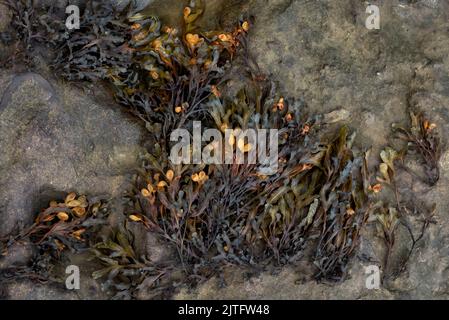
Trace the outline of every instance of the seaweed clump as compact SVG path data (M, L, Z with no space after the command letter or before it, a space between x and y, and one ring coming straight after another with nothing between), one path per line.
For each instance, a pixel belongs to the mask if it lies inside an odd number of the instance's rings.
M132 223L142 224L174 247L177 251L184 282L195 283L219 273L225 265L236 264L261 269L270 264L281 265L294 263L304 259L316 265L316 279L338 281L346 277L348 264L358 245L361 231L373 209L371 198L376 190L370 183L366 153L354 151L348 128L343 127L331 138L323 138L319 117L309 117L302 102L280 96L273 84L262 75L246 49L247 34L251 25L250 19L243 19L230 31L202 31L195 24L205 9L201 1L192 1L183 11L183 25L181 30L163 25L156 17L141 13L127 15L116 11L107 3L94 4L89 2L82 15L80 29L67 31L61 21L53 18L56 13L51 8L38 20L47 27L49 43L56 51L53 68L68 80L106 81L111 87L118 102L143 122L149 133L148 153L143 157L143 166L136 177L134 190L130 190L126 224L99 241L89 243L89 247L105 268L94 273L93 277L104 279L106 288L112 290L117 298L134 298L137 290L147 287L155 288L178 271L173 265L155 264L136 254L134 237L126 225ZM221 143L217 140L202 142L202 146L216 156L225 144L232 154L231 161L217 164L203 162L174 164L168 157L174 144L169 135L176 129L194 130L194 121L201 121L203 134L208 128L223 132L230 128L235 132ZM237 134L248 129L279 131L277 142L279 152L274 172L267 171L266 164L240 163L234 154L238 150L247 157L253 152L263 152ZM228 93L225 86L233 58L242 55L246 78L237 94ZM73 235L73 230L49 227L47 217L61 220L56 211L67 212L58 208L47 211L37 222L45 222L44 228L34 224L32 233L62 230L63 235ZM78 226L75 220L58 222L58 226ZM64 244L67 239L58 235L56 239ZM58 241L50 244L58 250Z

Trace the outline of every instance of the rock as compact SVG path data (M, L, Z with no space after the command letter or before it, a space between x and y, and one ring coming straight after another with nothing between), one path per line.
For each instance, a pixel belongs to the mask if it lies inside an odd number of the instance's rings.
M134 244L137 257L138 256L144 256L150 261L154 263L160 263L166 261L172 260L177 257L177 253L173 249L172 247L167 246L167 242L162 241L156 234L150 232L141 224L130 224L128 227L132 233L135 239Z
M326 121L350 122L351 129L357 132L356 144L365 148L372 146L372 164L377 164L380 152L389 142L392 123L408 123L410 108L425 112L428 117L437 123L443 142L449 135L449 56L447 52L449 37L445 27L449 17L449 5L448 1L424 0L405 3L397 0L379 4L381 15L381 30L367 30L365 25L367 3L353 0L338 2L326 1L252 0L250 10L256 20L250 31L249 47L252 55L257 61L262 71L278 83L285 96L301 97L307 104L312 114L326 114ZM295 271L287 268L278 276L265 273L249 280L228 279L227 286L220 289L220 280L213 279L191 292L183 291L175 298L212 299L220 298L237 299L336 299L340 298L359 299L425 298L446 299L449 295L448 245L449 223L448 209L449 156L445 145L441 162L441 177L436 187L426 192L417 193L418 201L437 205L435 213L438 221L437 225L431 225L409 260L406 270L386 287L375 290L366 290L364 268L368 264L355 257L350 269L351 278L342 283L328 286L309 281L295 286ZM367 233L365 242L372 243L367 250L366 244L359 249L366 258L375 259L374 264L381 265L383 258L382 243L375 234ZM402 228L398 234L397 247L393 250L390 267L399 266L410 245L410 239ZM414 231L419 234L419 227Z
M12 300L75 300L79 299L75 291L70 291L62 289L60 286L37 284L31 282L21 281L15 284L9 288L6 298Z
M149 232L146 232L145 237L145 247L147 256L149 260L156 263L160 263L165 261L169 261L170 259L175 260L174 257L177 257L177 253L175 251L172 247L167 247L167 244L160 241L157 236Z
M249 48L263 72L278 83L285 96L301 97L309 107L310 114L326 114L326 122L349 122L364 147L372 146L372 162L377 165L379 151L389 143L392 123L408 123L408 113L414 108L427 114L437 125L443 140L449 136L449 66L447 22L449 17L449 2L436 0L402 1L396 0L380 3L381 30L368 30L365 25L367 3L354 0L334 1L250 0L243 6L240 0L226 1L212 0L205 16L211 25L235 19L234 13L227 17L227 12L249 6L256 20L250 31ZM139 148L140 128L118 111L95 103L78 90L55 82L49 82L34 73L18 76L3 73L0 77L0 148L0 205L1 233L5 233L30 221L35 212L53 197L66 191L118 194L127 172L132 171ZM449 298L449 218L448 214L449 156L447 147L443 145L440 180L435 187L418 195L417 200L436 205L435 215L438 223L431 225L411 256L405 271L380 290L367 290L365 268L370 263L381 265L383 257L382 241L367 227L360 250L349 267L350 279L332 286L306 280L296 284L299 277L297 270L287 267L278 275L263 273L248 280L241 276L241 269L230 269L225 272L227 286L221 288L219 279L214 278L192 291L182 291L175 298L213 299L220 298L310 299ZM174 0L138 1L141 6L169 24L178 24L184 2ZM166 253L152 235L140 232L141 251L157 262ZM28 298L56 296L49 288L38 288L33 292L30 285L21 284L9 289L23 294L16 295ZM410 240L402 227L391 262L397 267L410 245ZM82 292L82 297L96 296L94 290ZM126 6L127 0L114 0L120 6Z
M111 1L116 8L120 11L121 11L128 7L130 4L134 11L139 11L146 7L147 6L152 4L156 0L114 0L112 1Z
M36 0L35 4L36 3L38 7L41 6L46 7L44 6L52 5L56 8L63 9L70 5L74 5L81 6L87 1L83 0Z
M280 274L263 273L257 276L242 281L241 277L242 271L235 267L228 272L232 274L229 278L224 280L227 285L220 287L220 281L213 279L200 286L197 290L191 291L187 289L181 290L174 298L178 300L189 299L197 300L218 299L246 300L244 299L261 299L276 300L280 299L293 300L336 299L393 299L394 295L383 288L375 289L366 289L366 276L364 266L361 265L351 271L351 278L341 283L331 285L315 282L317 281L298 282L299 273L291 268L285 267Z
M12 228L29 223L37 211L48 204L44 203L59 193L74 191L84 194L115 194L120 191L121 185L125 180L124 173L130 172L138 166L137 162L141 135L140 127L112 107L98 105L76 89L63 87L57 89L40 75L32 73L14 75L3 91L0 107L0 147L2 154L0 161L0 197L2 205L1 218L3 222L0 228L2 234L10 232Z
M0 33L6 31L6 30L8 27L11 20L11 13L6 5L2 3L0 3Z
M430 8L436 9L443 6L444 5L444 1L436 0L421 0L419 2L426 6L428 6Z
M96 195L103 194L114 196L122 193L129 174L139 166L138 157L142 135L141 127L121 112L116 105L98 105L89 96L77 89L48 81L38 74L28 73L18 75L3 73L0 79L0 150L2 150L0 158L0 234L5 235L16 232L21 228L31 223L40 209L46 207L51 199L59 198L68 192L75 191L80 194ZM53 293L47 289L38 289L33 293L41 298L52 297ZM28 287L22 286L11 291L20 292L21 297L30 297L26 291ZM14 249L15 260L20 261L19 251Z
M32 246L27 244L28 245L20 244L16 243L9 247L6 255L0 258L0 270L9 267L13 265L25 265L28 263L30 256L31 258L33 253Z
M4 4L0 2L0 64L9 57L12 52L12 49L8 47L12 41L12 36L10 32L8 32L9 25L12 17L11 13L8 7Z
M329 124L331 124L346 121L350 118L350 112L344 109L339 109L326 114L325 114L323 119L324 123Z

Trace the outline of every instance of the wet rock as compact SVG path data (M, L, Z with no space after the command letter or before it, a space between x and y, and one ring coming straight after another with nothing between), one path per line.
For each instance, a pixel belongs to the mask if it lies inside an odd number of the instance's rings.
M416 75L415 71L430 61L444 61L444 65L448 66L447 47L448 36L441 27L447 20L448 11L433 9L419 4L405 5L399 1L393 1L380 5L381 17L381 30L368 30L365 26L367 4L357 1L332 2L326 1L301 2L285 0L267 1L253 0L251 10L255 17L255 23L250 33L250 47L263 72L278 82L287 95L302 97L313 113L328 113L343 107L349 112L352 126L356 129L363 129L363 113L371 112L379 123L385 123L387 129L391 123L400 121L407 116L407 96ZM390 130L384 130L381 135L365 136L364 144L378 147L384 143ZM407 16L401 16L394 10L407 11ZM443 1L430 1L441 6L446 6Z
M0 159L0 197L2 205L1 217L3 222L0 227L3 234L10 232L13 228L30 222L35 213L59 192L76 191L85 194L114 194L119 191L124 179L123 173L131 171L138 166L137 161L141 136L140 127L111 106L101 106L93 102L76 89L61 87L56 88L39 74L27 73L20 75L14 75L3 90L0 106L0 148L2 152Z
M155 0L114 0L110 2L114 3L113 4L117 9L117 10L121 11L130 6L134 11L138 11L155 2Z
M347 110L343 109L339 109L326 114L325 114L323 119L324 123L331 124L341 122L343 122L349 119L350 118L350 114Z
M12 50L9 47L12 41L12 34L8 30L9 26L12 16L10 11L8 7L4 4L0 2L0 63L6 59L10 55Z
M74 300L78 300L79 298L75 291L64 290L61 286L45 285L41 284L37 284L30 282L21 281L15 284L13 288L9 288L6 298L12 300Z
M381 30L368 30L365 25L367 3L351 0L340 2L324 1L252 0L251 12L255 17L255 23L250 32L249 46L262 71L276 81L287 96L303 97L312 113L328 114L328 122L332 119L347 121L357 133L356 143L364 148L372 146L372 164L377 165L380 150L389 144L392 123L408 123L410 110L424 111L438 126L443 141L449 136L449 64L447 23L449 12L449 2L435 0L382 2L379 6L381 13ZM383 262L383 243L375 233L366 232L358 255L350 269L350 278L341 283L329 286L309 281L294 286L297 271L287 268L278 276L265 273L251 280L229 279L226 287L220 288L218 279L213 279L193 292L182 291L176 298L214 298L321 299L348 298L353 299L428 298L447 298L449 294L448 245L449 224L447 186L449 182L449 156L445 145L441 162L441 177L436 187L419 193L417 201L437 205L435 213L438 223L431 225L414 250L404 271L395 279L390 279L388 288L383 286L378 290L368 290L365 285L365 265L374 264L381 267ZM411 244L409 233L401 227L391 260L390 271L396 272L407 254ZM415 236L419 236L419 222L414 225ZM345 111L339 117L339 110L343 107Z
M344 282L332 285L310 281L303 283L297 280L299 276L298 272L291 268L286 268L279 274L262 273L258 276L249 278L244 281L240 280L242 271L236 268L229 272L235 275L225 280L225 286L219 286L224 282L217 279L213 279L207 282L198 289L194 291L182 290L175 296L175 299L234 299L238 300L245 299L273 299L300 300L323 299L393 299L394 295L390 293L384 288L374 289L367 289L365 269L365 265L359 265L352 270L350 278Z
M129 174L139 166L138 159L142 134L141 127L122 113L117 106L96 104L85 92L53 82L51 83L38 74L30 73L15 75L5 73L0 78L0 150L2 150L0 157L0 234L5 235L16 232L23 227L31 223L37 212L48 205L49 200L61 197L67 192L74 191L80 194L98 195L103 194L114 196L122 193ZM53 293L46 289L36 289L35 294L41 298L53 297ZM21 286L11 291L20 292L20 297L29 297L26 287ZM14 260L21 261L20 256ZM14 250L15 254L21 251Z
M302 97L314 114L328 114L328 121L349 121L363 147L373 146L373 162L378 162L379 151L388 144L392 122L407 123L410 109L423 111L436 122L443 138L449 137L449 35L447 31L449 2L434 0L381 2L381 30L369 30L365 28L366 3L354 0L331 1L251 0L251 12L256 18L250 32L250 50L264 72L277 82L286 96ZM6 150L0 157L0 206L1 230L6 231L29 220L35 211L61 190L68 191L118 193L125 174L132 166L138 148L139 129L119 112L94 103L77 90L47 82L35 75L16 81L16 77L7 74L0 77L0 93L13 84L6 92L0 106L0 150ZM264 273L248 280L240 276L232 277L232 269L226 272L226 287L220 279L213 278L193 292L181 291L176 298L226 298L307 299L447 298L449 294L449 216L448 212L449 156L445 145L441 162L441 177L436 187L420 194L418 199L430 205L435 202L437 224L432 224L412 254L405 270L386 287L375 290L366 289L365 267L371 264L381 266L383 258L382 243L375 234L365 233L359 253L350 266L350 277L342 283L331 286L313 281L298 281L298 271L287 267L279 274ZM184 2L168 1L140 2L167 23L177 24ZM141 250L157 262L163 252L150 234L146 239L143 232L139 235ZM393 251L392 264L399 267L410 244L410 239L401 228L398 247ZM214 1L208 10L211 15L241 7L239 1ZM211 24L217 24L213 17L207 16ZM122 6L129 1L115 1Z
M175 250L159 237L155 234L150 232L141 224L132 224L127 227L132 233L135 239L134 244L137 256L144 257L148 260L154 263L160 263L166 261L172 260L177 257Z
M11 14L8 7L4 4L0 3L0 32L4 32L8 27L11 19Z

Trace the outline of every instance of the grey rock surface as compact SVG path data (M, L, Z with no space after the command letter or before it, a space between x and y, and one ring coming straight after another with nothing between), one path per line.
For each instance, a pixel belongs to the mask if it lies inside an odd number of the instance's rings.
M333 1L252 0L249 11L255 16L255 23L251 30L249 44L252 55L256 58L263 72L275 80L286 95L304 99L312 113L326 114L328 122L346 123L357 132L356 145L366 147L372 146L371 164L374 170L379 162L379 151L388 144L392 123L408 123L410 110L421 110L437 124L443 141L449 136L449 35L449 1L377 1L380 11L380 30L368 30L365 26L367 2L351 0ZM432 225L412 255L405 271L395 280L377 290L368 290L365 284L367 277L364 268L371 264L380 266L384 253L381 243L369 226L364 234L359 253L351 265L349 279L340 284L329 285L308 281L298 281L304 272L300 267L286 268L279 274L265 273L249 280L231 275L226 279L227 287L221 288L219 279L212 279L195 291L183 291L176 298L223 299L404 299L414 298L449 299L449 153L444 146L440 163L441 177L436 187L425 192L418 192L419 200L429 204L436 203L437 224ZM410 239L401 235L392 259L400 260L409 246ZM362 254L373 260L368 263L359 258ZM412 187L414 191L424 188L415 182Z
M4 32L8 27L10 22L11 16L11 15L5 4L0 4L0 32Z
M37 212L48 206L48 201L62 196L67 192L75 191L79 194L102 195L114 196L122 193L130 175L138 165L138 155L141 150L142 128L121 112L116 105L99 104L78 89L58 83L51 83L36 73L14 74L3 73L0 78L0 222L0 234L5 235L10 234L31 223ZM39 298L57 298L58 290L48 286L36 286L25 283L19 283L10 290L10 298L29 298L31 294ZM24 255L32 253L12 250L14 257L9 257L10 263L24 260ZM69 298L64 290L59 298Z
M0 82L4 84L0 106L0 148L2 152L0 159L0 197L2 205L2 217L1 232L5 234L21 224L30 222L30 212L35 212L59 192L66 192L72 190L81 194L117 194L124 182L124 175L136 168L140 149L141 129L135 122L123 115L117 107L97 104L77 89L52 84L38 74L28 73L17 75L5 75Z

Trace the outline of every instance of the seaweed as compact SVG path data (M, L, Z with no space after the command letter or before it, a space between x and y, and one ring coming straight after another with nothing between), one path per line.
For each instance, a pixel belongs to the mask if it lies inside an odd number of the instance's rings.
M133 189L127 192L126 220L123 225L113 226L113 232L100 233L96 227L105 221L95 218L94 205L81 206L88 200L72 194L62 203L55 203L39 215L34 225L24 231L18 238L26 237L41 248L49 248L57 256L67 248L77 251L89 249L102 268L92 274L94 278L103 280L103 288L117 299L136 298L141 290L151 289L153 297L166 297L178 283L194 284L218 274L226 265L237 265L259 270L271 265L280 266L306 260L316 266L316 279L323 281L343 281L347 275L348 265L357 249L361 232L371 214L377 210L387 249L386 266L394 243L397 224L401 219L408 225L394 178L396 161L414 148L424 160L429 184L434 184L438 178L438 143L431 125L419 116L412 118L412 130L397 129L410 146L400 154L390 147L381 153L382 163L377 184L372 185L368 165L369 151L361 152L352 147L354 136L346 126L326 137L319 116L308 116L303 101L283 97L275 85L264 76L248 52L247 35L251 26L249 19L241 19L235 27L227 31L203 31L196 25L204 10L204 2L192 0L182 13L183 24L180 30L163 24L158 18L144 12L132 13L132 7L118 13L109 2L88 2L82 13L79 30L67 31L53 8L21 27L31 32L21 38L27 49L32 49L35 43L44 43L54 49L53 70L66 79L72 81L106 82L124 111L131 113L141 120L148 132L148 149L136 174ZM202 162L194 164L173 164L169 158L171 148L170 133L177 129L192 129L195 120L201 120L202 132L208 129L226 130L275 129L279 131L277 167L273 172L268 172L265 164L240 163L234 155L229 163L213 164ZM170 246L176 249L179 265L170 261L156 263L136 252L133 232L129 224L141 224L150 232L154 232ZM225 85L230 76L230 67L236 56L242 56L245 76L235 94L227 91ZM396 205L381 209L375 202L375 195L380 192L384 184L392 187L396 196ZM232 152L238 149L246 156L257 149L234 134L223 141ZM410 232L413 242L411 252L432 220L430 216L423 221L423 232L416 237ZM39 23L46 37L33 36L34 23ZM32 4L21 0L19 5Z
M393 126L395 137L406 142L406 146L399 151L387 146L380 154L381 162L379 169L377 192L381 191L383 186L389 187L393 191L394 199L376 208L376 218L380 227L386 250L385 257L383 261L383 269L386 271L383 276L384 281L395 278L405 271L408 262L418 243L423 239L430 224L436 223L434 218L435 210L435 204L430 209L425 205L418 205L416 198L406 204L404 192L399 191L397 178L399 174L405 172L423 182L431 187L435 185L439 179L440 140L436 131L436 125L427 120L421 112L416 116L413 112L409 114L411 118L409 129L397 125ZM395 271L390 271L390 259L396 240L396 233L399 225L404 226L411 239L411 245L406 256ZM417 156L423 169L424 175L416 173L405 165L405 159L413 155ZM413 218L417 220L418 228L411 222Z
M89 1L80 18L80 29L68 31L58 16L60 12L49 12L40 18L48 27L48 35L45 44L50 44L57 50L52 64L55 72L70 81L90 81L107 80L118 102L146 123L150 131L159 123L166 134L174 128L181 127L189 118L202 116L201 105L222 80L228 62L234 55L241 39L249 28L248 22L244 21L238 27L228 32L202 32L195 27L195 22L204 10L201 1L193 1L191 5L184 10L184 23L182 29L162 25L161 21L149 13L132 13L131 7L122 12L117 12L109 2L94 3Z
M208 124L222 130L226 128L277 128L282 132L280 141L279 166L276 174L268 176L260 173L258 165L232 163L221 165L173 165L168 162L166 149L158 148L157 153L146 155L145 171L138 176L135 197L135 206L131 210L130 220L140 223L157 232L176 247L186 273L202 279L201 273L215 274L223 263L259 267L274 261L279 264L293 263L304 257L307 243L314 247L315 254L313 258L318 269L317 277L340 281L345 275L345 267L357 246L361 229L365 223L370 210L369 201L370 194L366 159L364 155L355 156L351 148L347 128L342 128L336 139L326 143L320 143L318 138L311 135L314 126L319 126L315 119L305 117L297 102L277 96L270 83L257 83L252 93L247 88L240 91L234 99L214 95L208 102L210 117ZM234 140L226 141L233 148L245 148Z
M385 248L385 254L382 263L382 267L384 271L382 278L384 283L388 281L396 278L406 270L409 260L419 244L423 239L430 225L437 223L434 217L435 211L435 204L430 209L415 205L411 208L403 204L399 208L386 204L376 209L376 213L375 217L377 222ZM405 256L393 267L390 262L392 254L396 244L397 234L397 230L399 226L403 226L410 238L411 244ZM419 226L417 228L411 220L414 217Z
M423 177L405 167L406 170L430 186L434 186L438 181L440 176L438 163L441 155L440 139L436 130L436 124L431 122L424 117L423 113L414 114L412 111L410 114L411 121L409 130L399 126L395 126L395 131L400 139L407 142L406 152L407 154L416 153L424 169L425 176Z
M19 57L14 57L29 63L31 60L31 51L33 47L33 40L41 36L38 31L40 24L36 12L36 6L34 0L21 0L17 1L11 0L2 0L2 3L8 7L14 14L10 24L11 29L16 30L17 39L14 39L18 47L18 53L20 53ZM7 42L12 42L13 40L12 36L5 34Z
M164 292L167 288L162 285L172 266L167 264L161 265L156 265L143 256L138 256L134 244L134 239L133 235L127 228L125 224L116 229L113 233L93 245L91 249L92 254L104 267L92 273L93 279L105 279L103 283L102 287L105 292L110 293L113 299L130 299L135 298L139 291L151 289L152 297L163 297L168 293Z

